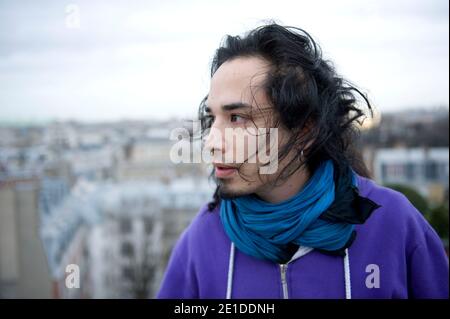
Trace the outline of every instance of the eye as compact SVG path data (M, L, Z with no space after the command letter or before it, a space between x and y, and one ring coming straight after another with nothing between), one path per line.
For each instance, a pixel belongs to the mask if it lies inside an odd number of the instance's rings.
M240 123L244 123L246 120L246 118L242 116L235 114L231 114L230 116L230 120L231 122Z

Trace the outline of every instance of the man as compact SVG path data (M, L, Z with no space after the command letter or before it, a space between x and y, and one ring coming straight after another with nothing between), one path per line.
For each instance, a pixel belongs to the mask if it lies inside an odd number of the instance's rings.
M402 194L372 182L357 145L357 128L355 124L364 114L358 103L362 101L371 112L370 103L357 89L338 76L330 63L322 59L319 49L311 37L301 29L271 24L252 30L244 37L228 37L215 54L212 66L210 92L199 107L203 133L209 132L204 147L211 152L217 186L213 201L204 206L174 247L158 297L163 298L448 298L448 261L440 238L417 210ZM257 137L271 135L255 129L276 128L276 169L269 173L261 173L268 163L256 157L268 151L250 152L249 140L244 143L245 161L235 160L242 152L234 141L250 137L241 132L256 132ZM230 128L240 132L227 139L226 130ZM275 145L267 141L257 144Z

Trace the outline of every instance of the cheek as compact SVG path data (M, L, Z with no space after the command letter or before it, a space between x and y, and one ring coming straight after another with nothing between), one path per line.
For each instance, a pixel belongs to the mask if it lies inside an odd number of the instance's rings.
M260 184L262 180L263 184L266 180L267 178L263 173L261 176L260 172L259 174L260 168L259 164L253 163L246 163L241 166L241 168L240 172L241 172L243 177L245 177L241 180L247 184L252 185ZM250 181L246 181L246 179L248 180Z
M258 147L258 138L254 133L250 133L246 132L240 132L226 138L227 152L232 152L234 155L234 160L239 163L245 162L254 164L256 161L255 155L257 151Z

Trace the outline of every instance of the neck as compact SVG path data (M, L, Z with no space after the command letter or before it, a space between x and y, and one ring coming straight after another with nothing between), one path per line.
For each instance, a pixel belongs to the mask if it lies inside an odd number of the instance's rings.
M290 176L282 184L276 186L272 185L254 193L263 200L270 203L275 204L279 203L288 199L299 193L310 178L310 173L307 169L302 167Z

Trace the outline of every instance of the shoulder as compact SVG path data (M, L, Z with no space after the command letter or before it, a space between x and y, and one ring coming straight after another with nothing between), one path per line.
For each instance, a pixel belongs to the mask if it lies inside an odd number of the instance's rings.
M408 199L405 195L393 189L381 185L370 179L359 176L359 180L361 184L360 191L360 196L367 198L381 206L374 211L366 223L368 227L377 228L385 236L392 236L398 239L402 238L413 246L425 240L428 236L436 237L437 235L434 230L425 219L423 215Z
M212 230L216 228L221 225L220 216L220 205L216 207L212 210L209 210L208 203L204 203L200 208L198 212L190 224L188 230L192 233L201 233L207 230Z
M201 206L198 212L187 228L185 230L182 236L189 246L192 245L196 247L205 247L224 242L227 238L220 219L220 205L212 210L208 210L208 203Z
M359 178L361 184L360 191L360 196L371 200L381 206L378 210L384 212L383 216L387 221L392 222L398 221L402 222L409 221L414 221L423 222L423 214L417 210L404 194L388 187L383 186L370 179L362 177ZM373 216L381 215L382 214L374 214Z

